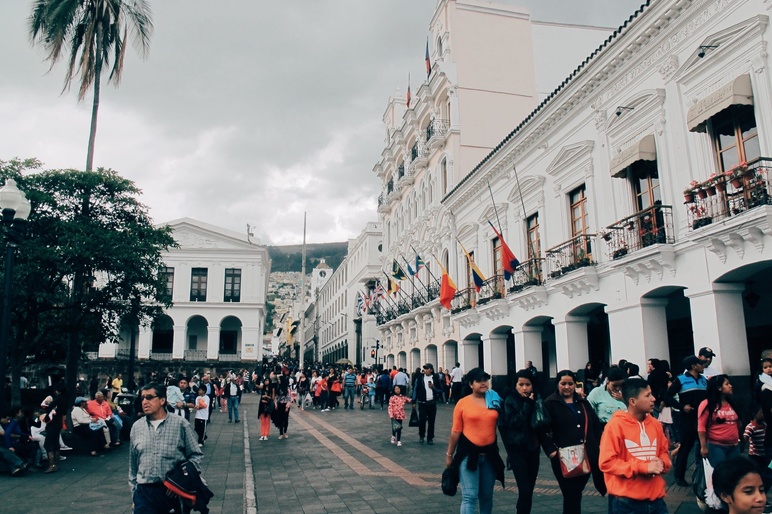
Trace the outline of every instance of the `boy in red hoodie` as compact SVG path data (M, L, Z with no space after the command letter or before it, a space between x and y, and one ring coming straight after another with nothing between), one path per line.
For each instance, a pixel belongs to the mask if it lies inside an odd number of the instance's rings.
M667 507L664 501L666 490L666 483L663 477L671 467L668 451L668 443L660 423L650 415L656 402L645 379L631 378L625 381L622 387L623 400L627 406L627 411L616 411L606 426L601 439L600 449L599 466L604 475L609 497L609 514L626 514L630 513L667 514Z

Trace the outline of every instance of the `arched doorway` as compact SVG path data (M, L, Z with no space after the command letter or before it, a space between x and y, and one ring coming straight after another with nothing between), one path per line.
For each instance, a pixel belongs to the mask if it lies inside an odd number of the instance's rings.
M152 344L151 348L153 353L167 353L171 354L173 350L173 341L174 337L173 320L168 315L162 314L153 321L152 326Z
M219 353L229 355L237 355L240 347L241 339L241 329L242 325L240 319L234 316L227 316L221 321L220 328L220 332Z
M436 371L439 365L438 362L438 358L437 349L436 345L427 345L425 353L426 357L426 363L431 363Z
M186 332L187 336L186 353L186 357L189 355L198 355L203 354L203 358L206 358L207 347L208 343L208 322L203 316L195 315L188 320Z
M466 336L462 341L461 360L460 360L462 369L465 373L473 368L483 366L484 359L482 337L480 333L473 333Z
M443 344L442 367L449 369L451 369L454 367L456 362L459 362L458 349L458 342L454 340L448 340Z
M399 368L407 369L407 356L406 352L402 351L397 354L397 360L395 365Z
M410 368L407 375L410 375L416 368L420 368L423 365L421 361L421 351L417 348L413 348L410 352Z

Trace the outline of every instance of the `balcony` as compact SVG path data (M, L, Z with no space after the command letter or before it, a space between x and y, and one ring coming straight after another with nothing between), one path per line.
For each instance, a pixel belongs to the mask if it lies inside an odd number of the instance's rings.
M763 157L734 172L717 177L698 185L695 189L693 198L687 198L687 210L688 230L694 231L719 221L736 216L760 206L767 205L772 205L772 201L769 174L772 169L772 159Z
M398 186L401 190L404 186L405 187L413 184L414 180L414 176L415 172L412 163L408 167L406 171L404 170L404 166L401 166L402 170L401 174L398 180Z
M381 193L378 197L378 212L381 213L387 213L390 211L390 207L389 202L387 202L385 198L383 193Z
M428 162L430 153L430 149L427 144L416 141L416 142L411 149L411 162L408 169L414 175L422 168L426 166Z
M503 275L495 275L485 280L480 290L477 294L477 304L480 305L484 304L492 300L503 298L505 291L505 284Z
M508 290L509 293L516 293L530 287L541 285L543 282L544 258L531 259L520 264L514 271L511 281L511 285Z
M549 249L545 252L548 266L549 277L554 279L583 267L594 266L596 262L593 257L593 249L595 234L582 234Z
M240 350L235 352L225 353L220 353L218 359L221 362L241 362L241 354Z
M203 361L207 360L207 350L185 350L184 355L184 361Z
M672 216L672 206L655 205L622 219L607 227L600 235L607 245L610 260L620 259L631 253L656 244L673 244L675 239Z
M150 360L157 361L171 361L173 360L172 353L158 352L152 352L151 350L149 357Z
M130 357L130 349L126 348L122 348L124 349L117 349L115 358L118 360L128 360Z
M430 149L438 148L441 145L449 131L449 120L434 119L436 120L431 120L426 129L426 142Z
M377 325L382 325L414 310L431 303L439 297L439 284L435 283L422 290L418 291L408 298L401 299L397 302L389 301L382 301L370 308L369 313L375 316Z
M458 289L454 297L451 301L451 314L455 314L472 308L476 305L476 298L477 294L474 286L462 289Z

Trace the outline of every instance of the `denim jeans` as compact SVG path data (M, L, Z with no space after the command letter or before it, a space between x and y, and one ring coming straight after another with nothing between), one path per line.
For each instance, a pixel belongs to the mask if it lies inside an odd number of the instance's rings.
M740 455L740 450L739 445L722 445L710 443L707 443L708 451L708 459L711 465L715 469L720 464L732 456Z
M348 386L344 388L344 407L349 407L352 409L354 408L355 386L348 387Z
M231 421L235 415L235 421L239 421L239 396L232 396L228 398L228 413L229 421Z
M608 499L609 505L608 514L668 514L667 506L663 498L652 500L636 500L628 498L609 495Z
M133 514L165 514L176 508L175 512L180 511L180 504L179 497L171 498L166 495L166 487L160 482L155 484L138 484L133 496L134 509Z
M459 471L461 490L462 488L462 501L460 511L461 514L474 514L476 506L479 500L479 510L480 514L489 514L492 512L493 500L493 492L495 480L495 471L492 462L488 459L486 455L479 455L477 470L472 471L467 468L467 464L469 457L465 457L461 462Z

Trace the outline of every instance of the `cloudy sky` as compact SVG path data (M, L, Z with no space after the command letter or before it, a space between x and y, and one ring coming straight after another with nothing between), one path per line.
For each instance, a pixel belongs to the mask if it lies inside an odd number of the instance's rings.
M128 53L119 89L103 83L96 146L95 166L109 167L135 182L143 191L142 198L157 223L187 216L237 231L244 231L249 223L263 243L288 244L302 242L303 211L308 211L308 242L340 241L358 235L366 220L377 220L376 198L381 186L372 171L384 146L382 118L389 96L404 93L410 72L415 93L423 76L425 43L436 0L311 0L257 1L151 0L155 30L148 59L141 60L132 46ZM0 17L0 159L37 157L48 168L84 168L90 118L91 95L78 104L77 88L61 94L65 69L60 63L49 73L42 47L32 47L28 35L29 0L2 1ZM497 0L529 8L534 20L617 27L634 11L643 0Z

